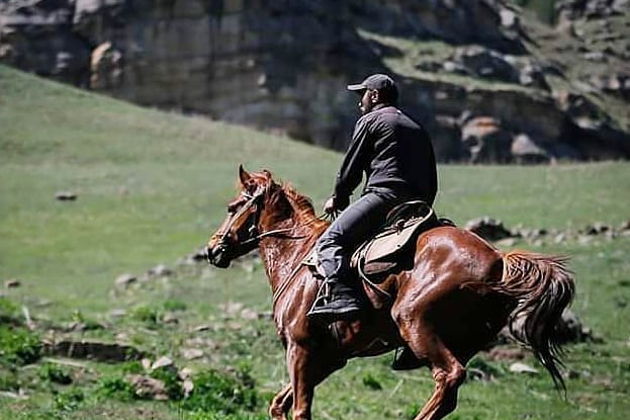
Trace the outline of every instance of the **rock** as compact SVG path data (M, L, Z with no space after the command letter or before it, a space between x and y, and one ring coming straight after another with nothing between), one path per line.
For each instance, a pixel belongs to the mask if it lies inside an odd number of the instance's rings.
M207 324L203 324L197 326L192 329L192 332L200 332L209 331L211 328L211 326Z
M178 377L183 380L189 379L193 377L194 372L191 368L187 367L185 367L178 372Z
M526 134L521 133L514 137L511 147L511 153L514 158L515 162L522 164L531 164L544 163L549 161L550 157L547 151L540 147Z
M601 338L594 334L591 329L583 325L580 319L571 310L566 309L563 313L559 323L556 328L557 336L559 341L564 344L568 343L589 342L602 342ZM505 344L514 340L507 326L499 332L497 343L500 344ZM522 319L516 321L514 327L516 331L522 330Z
M4 287L8 289L9 288L17 288L21 286L21 281L17 279L9 279L4 282Z
M517 244L517 239L515 238L509 237L511 238L507 238L496 241L496 245L499 247L512 247Z
M207 262L207 251L205 247L203 247L194 252L188 256L188 259L193 261L194 262Z
M179 320L175 314L171 312L168 312L164 314L162 318L162 322L166 324L178 324L179 322Z
M90 81L90 87L95 90L114 90L122 86L123 82L123 73L124 69L123 60L123 53L119 50L113 47L112 42L105 42L96 47L92 52L90 60L90 68L91 72Z
M168 369L174 368L174 364L173 360L166 356L163 356L159 358L151 365L151 370L163 369L163 368Z
M113 309L109 312L109 316L112 318L121 318L127 315L127 311L124 309Z
M123 274L119 276L118 276L115 281L115 286L121 288L125 288L134 283L137 281L137 277L131 274Z
M518 361L523 360L527 357L527 353L524 349L520 348L494 347L489 351L488 356L490 360L497 361Z
M528 365L521 362L515 362L509 366L509 371L515 373L519 373L532 375L536 375L538 374L538 370Z
M506 228L505 228L502 222L486 216L471 220L465 225L465 229L469 230L487 240L494 241L500 240L506 238L512 237L514 235Z
M518 71L512 64L507 61L503 55L498 52L479 46L471 46L469 47L461 47L457 49L453 57L453 61L458 64L468 73L475 76L485 78L494 79L506 82L516 83L520 80Z
M55 194L55 199L56 199L60 201L75 201L77 198L77 194L73 192L67 191L60 191Z
M567 240L567 235L564 233L558 233L554 238L554 243L558 244L563 243Z
M470 155L470 161L473 163L496 162L508 162L511 158L511 153L510 149L512 141L512 135L501 127L500 122L493 118L487 117L476 117L469 120L464 124L461 131L462 141Z
M162 381L151 377L135 374L127 376L127 379L134 389L137 396L142 399L150 399L154 400L165 401L169 399L165 383Z
M369 72L386 72L397 75L402 89L401 107L431 123L438 116L456 117L468 109L497 120L505 133L525 133L553 158L580 159L630 159L630 131L608 101L597 99L591 110L564 109L550 98L546 68L529 54L526 45L562 44L562 56L574 54L583 41L571 35L566 39L521 23L530 17L505 1L471 0L324 2L294 0L280 7L274 2L213 1L187 0L143 1L141 7L131 0L14 0L0 2L0 62L147 106L175 109L276 132L322 146L344 151L356 116L355 98L345 92L344 85L362 79ZM441 149L438 158L445 161L472 161L510 162L510 140L498 147L506 154L480 153L482 145L472 150L451 139L460 131L441 128L432 139ZM559 4L559 12L582 18L594 16L614 16L627 8L623 0L569 0L570 6ZM606 33L598 34L597 42L613 71L625 74L626 50L623 36L623 31L608 23ZM458 60L445 56L432 45L415 50L385 40L396 37L410 40L409 44L435 40L448 44L438 50L458 49ZM603 94L627 98L628 80L614 76L605 78ZM595 92L588 76L575 76L567 71L566 82L572 94L587 93L580 81ZM398 63L415 62L426 53L417 67L426 74L403 76L407 71L383 58L399 57ZM185 263L205 261L205 252L199 252ZM544 48L537 48L546 60L556 59ZM575 33L585 30L571 22ZM479 78L504 81L499 85ZM568 60L566 67L575 67L575 60ZM444 73L444 69L457 74L457 78Z
M107 343L95 341L79 340L81 341L67 340L63 340L56 343L44 343L43 352L49 355L54 355L71 358L96 360L102 362L118 362L134 360L139 360L144 357L144 353L131 346L112 343Z
M148 271L148 274L154 276L165 277L173 275L173 271L165 265L163 264L159 264Z
M595 224L589 225L584 229L579 232L586 235L598 235L611 231L611 227L600 222L596 222Z
M259 316L257 312L253 310L248 308L244 308L240 313L240 317L243 319L248 320L254 320L259 318Z
M203 357L204 353L202 350L194 348L182 348L180 351L181 356L187 360L192 360L197 359Z
M583 325L579 317L573 312L567 309L563 312L561 322L556 329L559 338L561 342L566 343L589 342L602 342L601 338L594 335L591 329Z
M223 311L224 315L231 317L235 317L238 313L244 309L243 307L243 303L239 302L233 302L231 301L226 303L219 305L219 308Z
M185 378L182 384L182 388L184 392L184 397L186 398L187 397L193 392L194 388L194 383L192 379L188 378Z

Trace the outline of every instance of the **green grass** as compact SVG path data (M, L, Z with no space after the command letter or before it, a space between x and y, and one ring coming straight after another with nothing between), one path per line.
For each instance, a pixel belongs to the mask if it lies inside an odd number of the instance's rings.
M269 319L242 320L240 310L226 317L221 306L231 301L257 311L269 311L271 298L260 261L244 260L228 270L183 266L168 278L139 282L125 291L114 287L114 278L123 273L140 275L161 262L173 268L177 260L200 246L224 218L226 202L234 195L237 164L243 162L250 170L265 167L313 198L318 208L329 193L341 155L244 128L142 108L39 79L0 66L0 279L19 278L23 287L5 290L12 304L0 298L2 312L21 317L20 305L26 306L37 322L61 326L73 321L103 322L107 328L66 334L75 337L111 340L123 333L127 341L153 354L173 356L179 368L187 366L201 373L208 368L249 372L263 402L252 415L265 415L265 400L287 380L282 350ZM469 382L462 388L460 406L450 419L625 419L630 409L629 309L630 293L630 237L609 240L600 238L586 245L573 242L557 245L548 240L535 248L520 242L516 246L572 255L579 291L574 307L585 323L604 339L604 344L582 344L569 347L568 366L577 373L569 382L569 402L560 399L547 375L525 377L507 373L507 363L498 363L499 374L494 382ZM502 220L509 226L575 229L596 221L617 225L630 218L630 165L623 162L530 167L508 166L440 166L439 213L461 223L486 214ZM21 385L31 397L24 401L0 397L0 418L160 418L226 418L219 414L181 412L177 405L148 401L122 401L95 395L104 378L122 378L125 366L86 362L84 367L63 368L74 382L69 386L41 378L57 374L49 368L18 367L13 371L0 370L0 383L12 390ZM315 418L374 419L404 419L429 396L433 385L428 372L393 373L389 369L390 356L352 362L317 389ZM79 193L76 202L58 202L53 195L63 189ZM179 351L192 347L204 350L203 359L185 360ZM178 318L178 324L165 324L159 320L168 311ZM128 313L119 319L108 316L111 309L125 309ZM212 326L208 331L193 332L200 323Z

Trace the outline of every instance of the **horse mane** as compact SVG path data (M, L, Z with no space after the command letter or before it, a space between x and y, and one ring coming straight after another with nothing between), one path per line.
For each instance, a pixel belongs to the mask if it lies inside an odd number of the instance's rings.
M327 222L317 217L311 199L306 196L301 194L289 183L282 183L281 188L294 211L296 219L302 224L311 226L317 229L321 228L323 230L327 224Z

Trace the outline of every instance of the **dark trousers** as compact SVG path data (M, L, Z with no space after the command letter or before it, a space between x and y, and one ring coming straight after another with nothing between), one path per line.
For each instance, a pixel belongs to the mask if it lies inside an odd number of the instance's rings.
M328 280L351 284L348 280L349 261L354 250L363 242L375 234L383 224L388 213L392 208L410 198L392 191L382 192L367 192L359 199L346 208L328 228L317 241L316 246L319 264Z

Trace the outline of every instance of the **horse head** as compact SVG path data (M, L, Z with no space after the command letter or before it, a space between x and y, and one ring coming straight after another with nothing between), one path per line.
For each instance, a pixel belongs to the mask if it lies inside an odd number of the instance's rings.
M240 164L239 169L239 194L227 205L227 217L216 232L211 237L207 245L207 256L209 263L221 268L227 268L232 260L249 252L257 247L260 239L261 223L266 201L282 188L273 181L270 171L265 170L258 172L249 173Z

